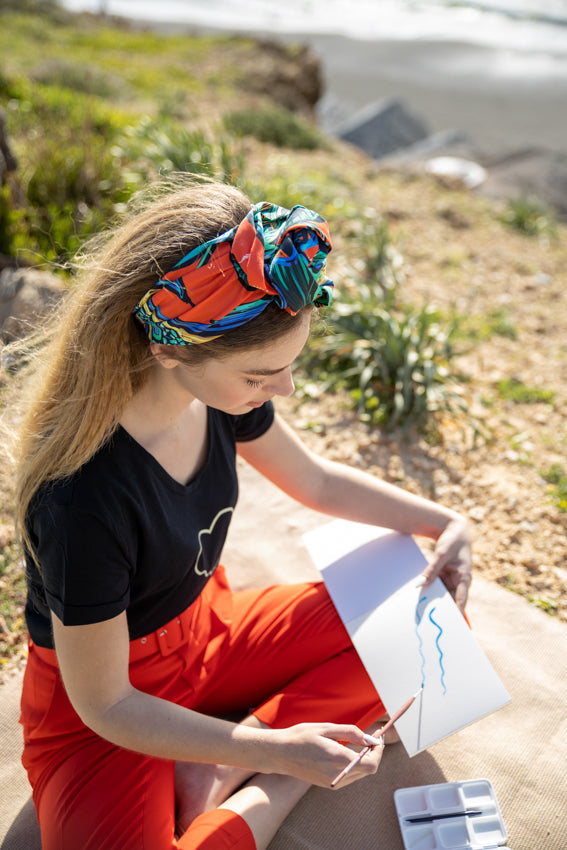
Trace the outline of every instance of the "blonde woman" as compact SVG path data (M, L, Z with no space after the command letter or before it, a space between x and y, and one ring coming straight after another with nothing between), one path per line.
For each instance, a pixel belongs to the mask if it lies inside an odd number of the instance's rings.
M290 211L267 203L252 205L240 191L223 185L207 184L178 189L154 201L113 233L74 287L49 332L20 431L16 506L26 553L30 649L23 689L24 762L31 782L45 850L165 850L171 848L266 848L283 819L311 784L327 787L365 741L364 731L385 713L321 582L232 593L218 561L237 497L236 452L294 498L322 512L437 539L435 555L425 573L428 581L441 574L464 610L470 575L468 532L464 520L453 512L361 473L312 455L274 412L272 398L293 393L292 365L306 343L313 307L328 304L333 287L324 270L331 243L326 221L301 205ZM382 750L376 746L344 780L344 785L377 770Z

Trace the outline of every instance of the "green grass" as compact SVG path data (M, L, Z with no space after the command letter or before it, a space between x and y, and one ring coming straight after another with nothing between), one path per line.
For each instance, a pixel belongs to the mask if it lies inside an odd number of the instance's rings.
M275 106L268 106L253 109L237 110L227 113L224 117L224 125L229 132L237 136L252 136L262 142L286 148L312 150L329 147L328 142L318 129L306 120L281 107Z
M102 229L142 183L174 170L208 175L233 182L242 178L243 158L230 138L180 123L192 110L191 99L206 90L207 62L214 56L214 65L223 55L222 48L230 43L234 56L248 49L248 40L161 35L112 26L92 18L76 17L48 4L29 3L30 8L43 10L41 14L7 11L15 6L10 2L0 6L0 104L6 113L9 136L19 163L18 171L0 197L0 246L2 253L30 261L65 264L86 237ZM239 70L233 68L225 73L225 86L238 79ZM144 117L148 109L156 117Z
M505 400L511 401L518 404L534 404L538 403L553 404L555 399L555 392L544 388L529 386L514 377L501 380L497 382L497 388L500 396Z
M509 308L505 306L497 306L484 315L474 314L459 317L459 336L465 340L476 341L483 341L496 336L514 340L518 338L518 331Z
M506 209L501 218L504 224L529 237L546 236L556 236L557 229L555 217L550 208L538 201L523 195L508 200Z
M192 130L169 118L152 119L146 116L134 126L128 127L113 148L113 154L123 161L127 161L131 170L137 173L142 180L173 172L205 175L226 182L236 183L241 177L244 169L244 157L239 147L230 140L197 128Z
M172 36L115 27L91 20L81 25L81 18L57 22L48 17L22 14L3 14L0 28L0 54L3 66L10 72L27 73L30 77L46 75L46 69L60 67L58 84L61 84L61 69L65 69L62 83L76 89L82 76L81 68L91 68L91 75L104 79L113 79L113 85L105 96L114 97L116 88L121 78L126 81L136 95L159 98L172 88L202 93L205 88L200 67L214 51L220 50L230 40L226 36L203 38L190 35ZM236 80L236 69L230 76Z
M541 472L541 475L548 484L554 502L561 512L567 512L567 474L561 465L557 463L551 465L548 469Z

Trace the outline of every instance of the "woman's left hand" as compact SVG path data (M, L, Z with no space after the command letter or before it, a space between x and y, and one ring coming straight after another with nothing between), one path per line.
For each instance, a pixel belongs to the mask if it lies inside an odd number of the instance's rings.
M472 561L470 535L468 524L464 517L455 514L437 540L433 556L427 567L423 572L426 582L425 586L431 584L436 577L440 577L448 589L462 613L464 613L468 595L468 591L472 578Z

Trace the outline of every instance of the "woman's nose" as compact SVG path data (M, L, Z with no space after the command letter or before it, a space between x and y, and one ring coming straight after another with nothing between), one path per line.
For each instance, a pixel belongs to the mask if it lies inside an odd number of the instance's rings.
M290 367L270 379L269 390L275 394L281 396L289 396L294 392L295 388L291 369Z

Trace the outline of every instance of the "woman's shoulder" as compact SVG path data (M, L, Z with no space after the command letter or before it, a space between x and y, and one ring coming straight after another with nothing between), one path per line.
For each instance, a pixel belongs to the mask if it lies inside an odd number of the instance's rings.
M132 473L139 467L140 457L136 463L136 446L120 425L106 443L82 466L71 476L44 483L32 501L32 509L37 511L43 508L72 506L78 510L88 510L100 504L107 505L115 492L124 489L125 482L131 480Z

